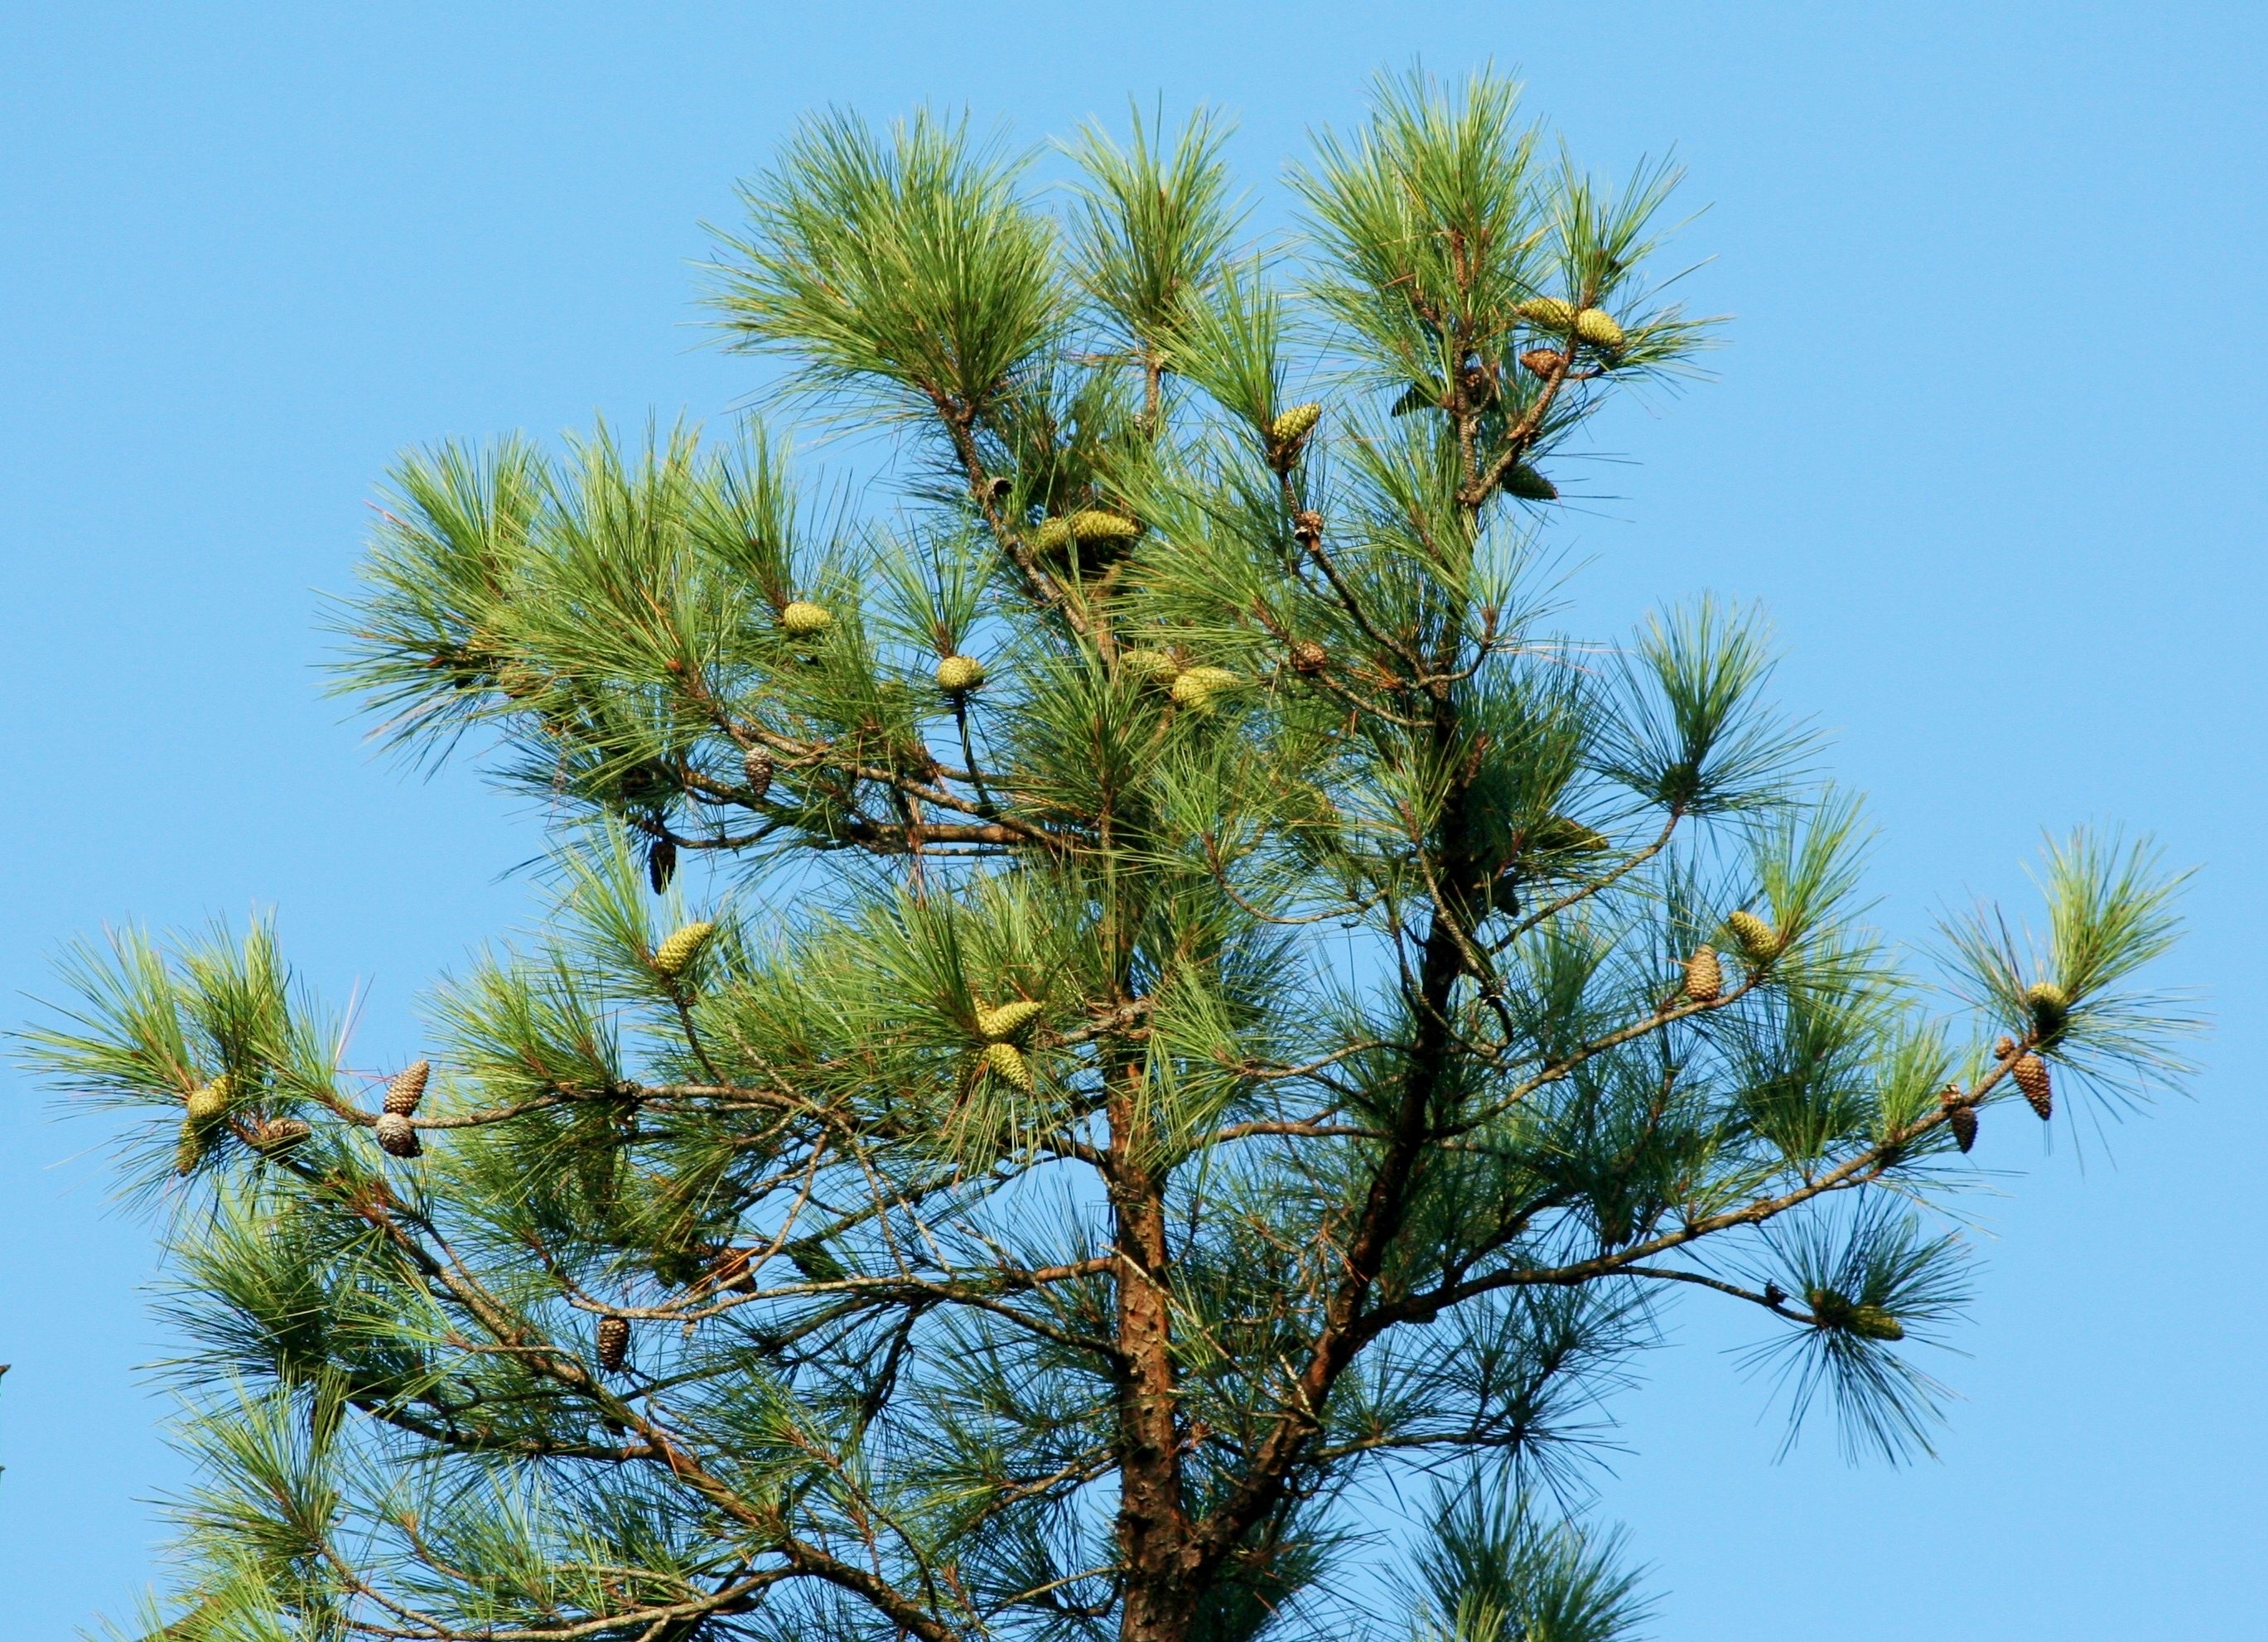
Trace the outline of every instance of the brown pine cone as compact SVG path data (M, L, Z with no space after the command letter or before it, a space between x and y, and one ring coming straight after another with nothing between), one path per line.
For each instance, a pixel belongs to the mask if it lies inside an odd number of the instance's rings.
M597 1327L596 1340L598 1361L602 1370L610 1373L621 1371L626 1363L630 1341L630 1326L627 1320L618 1316L610 1315L601 1318Z
M1293 666L1300 674L1311 675L1322 673L1328 666L1329 657L1324 646L1314 640L1299 640L1292 644L1290 652Z
M1561 352L1548 349L1534 349L1521 355L1521 364L1536 377L1549 380L1561 374L1566 365Z
M391 1156L401 1159L414 1159L422 1153L422 1144L409 1117L401 1113L387 1112L378 1119L375 1126L378 1141L383 1150Z
M652 839L647 849L647 871L651 890L657 895L666 893L674 878L677 863L677 850L673 838L665 834Z
M1948 1122L1959 1149L1964 1155L1971 1151L1977 1137L1979 1123L1977 1113L1973 1106L1964 1102L1953 1105L1948 1108Z
M2015 1059L2012 1070L2014 1080L2029 1104L2042 1121L2048 1121L2053 1115L2051 1077L2047 1064L2038 1055L2028 1053Z
M1713 949L1706 945L1697 949L1685 964L1685 990L1693 1002L1705 1005L1715 1002L1722 995L1723 983L1721 965Z
M421 1059L396 1074L390 1082L384 1101L384 1109L387 1113L407 1116L414 1114L426 1088L431 1071L430 1061Z
M767 794L774 775L775 762L770 752L761 747L748 748L744 756L744 772L752 799L761 801Z

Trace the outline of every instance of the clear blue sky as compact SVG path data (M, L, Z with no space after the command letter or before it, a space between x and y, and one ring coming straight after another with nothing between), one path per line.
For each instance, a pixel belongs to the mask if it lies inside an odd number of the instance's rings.
M1308 126L1354 119L1376 66L1513 64L1583 157L1614 169L1675 144L1691 168L1697 303L1736 315L1713 383L1612 423L1562 538L1592 563L1577 586L1580 624L1617 631L1653 601L1708 588L1767 602L1787 649L1782 697L1836 730L1835 771L1874 798L1881 919L1903 938L1975 892L2021 898L2038 828L2089 818L2145 824L2203 873L2171 982L2210 988L2218 1023L2197 1095L2110 1134L1988 1123L1987 1257L1941 1463L1851 1469L1818 1437L1777 1467L1765 1396L1724 1357L1731 1322L1697 1307L1616 1410L1627 1446L1602 1500L1654 1566L1663 1638L2257 1638L2268 1608L2268 1299L2260 1273L2268 860L2264 853L2263 153L2268 151L2268 9L2254 4L1307 4L30 5L0 8L0 983L18 1021L60 943L112 919L180 925L274 903L298 963L334 998L369 989L357 1054L371 1065L409 1057L417 988L526 909L534 823L464 771L423 782L373 757L319 688L315 593L346 585L373 480L403 445L439 436L728 412L758 381L692 327L700 230L804 108L839 101L887 116L925 99L1007 115L1033 139L1151 96L1225 105L1265 215ZM0 1071L1 1638L60 1638L157 1573L152 1496L183 1481L139 1365L161 1355L148 1229L108 1210L98 1125L60 1122L12 1070Z

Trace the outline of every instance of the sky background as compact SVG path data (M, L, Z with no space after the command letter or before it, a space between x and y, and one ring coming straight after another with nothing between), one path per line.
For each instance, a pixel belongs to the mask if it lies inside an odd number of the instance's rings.
M2268 9L2254 4L1114 4L117 6L0 6L0 1023L33 1017L59 946L111 921L178 928L273 905L300 970L334 999L366 990L359 1064L411 1059L420 987L529 911L538 821L461 768L427 780L374 755L345 705L321 695L319 594L349 586L373 484L398 451L432 438L691 416L720 426L763 379L707 344L694 306L703 231L806 108L965 106L1034 141L1098 114L1123 128L1126 94L1226 108L1262 224L1284 220L1280 169L1315 125L1353 122L1377 67L1514 68L1581 158L1614 173L1674 146L1690 169L1691 301L1734 315L1711 382L1605 422L1557 536L1582 561L1571 623L1616 634L1653 604L1709 589L1768 605L1786 650L1779 699L1834 732L1831 769L1872 796L1879 921L1906 940L1977 894L2032 906L2023 868L2043 829L2088 820L2147 827L2198 878L2191 937L2160 978L2207 990L2217 1020L2194 1094L2113 1130L1988 1120L1976 1324L1933 1368L1962 1393L1934 1463L1848 1468L1823 1428L1783 1464L1767 1394L1727 1359L1744 1323L1694 1306L1616 1409L1624 1444L1599 1503L1653 1569L1660 1638L2215 1638L2259 1636L2268 1584L2262 1215L2268 768L2263 755L2263 167ZM108 1204L100 1129L0 1071L0 1636L59 1638L161 1575L154 1497L185 1480L142 1365L163 1354L150 1227Z

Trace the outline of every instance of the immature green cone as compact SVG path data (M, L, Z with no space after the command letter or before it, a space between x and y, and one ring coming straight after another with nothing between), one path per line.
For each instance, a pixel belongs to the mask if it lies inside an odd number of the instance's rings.
M224 1073L195 1089L187 1098L187 1118L189 1123L201 1128L217 1122L226 1115L232 1094L232 1080L229 1074Z
M1784 944L1782 936L1770 923L1751 912L1742 909L1728 915L1727 922L1744 960L1753 968L1759 968L1770 962L1778 955Z
M1157 649L1132 649L1121 652L1121 663L1129 672L1154 683L1169 682L1180 670L1178 662L1169 652Z
M945 694L954 696L963 696L982 687L986 678L984 666L979 659L955 653L942 659L936 669L935 676L937 684Z
M1852 1307L1847 1326L1851 1331L1867 1338L1885 1342L1903 1340L1905 1332L1898 1320L1884 1308L1875 1305L1861 1304Z
M414 1114L426 1088L431 1071L430 1062L421 1059L398 1073L391 1079L384 1101L384 1111L406 1116Z
M1548 854L1594 854L1608 851L1612 845L1602 833L1572 818L1554 814L1544 818L1529 829L1523 844L1527 851Z
M1305 438L1317 424L1322 413L1322 404L1315 402L1306 402L1290 408L1276 416L1269 430L1270 442L1279 449L1288 449Z
M654 952L652 962L656 971L666 978L675 979L683 974L714 933L717 925L711 921L697 921L684 925L666 938Z
M1577 313L1572 305L1562 299L1552 298L1539 298L1518 304L1513 311L1518 316L1537 328L1562 333L1571 331L1577 322Z
M1706 945L1697 948L1685 964L1685 990L1693 1002L1705 1005L1715 1002L1722 994L1723 980L1721 965L1714 950Z
M1012 1038L1042 1012L1042 1005L1036 1001L1017 1000L990 1010L980 1010L976 1018L978 1031L986 1039L997 1042Z
M394 1158L409 1159L421 1155L423 1149L421 1141L409 1116L387 1111L379 1117L375 1125L376 1137L382 1150Z
M1068 520L1061 518L1050 518L1042 521L1033 531L1030 545L1035 554L1046 555L1059 551L1070 545L1073 539L1072 527Z
M269 1121L259 1125L250 1137L250 1145L263 1156L277 1155L307 1140L312 1136L312 1127L305 1121L294 1118L282 1118Z
M1587 307L1575 316L1574 326L1575 333L1581 341L1605 352L1619 352L1626 344L1626 335L1620 325L1605 310Z
M203 1153L204 1143L202 1127L193 1120L186 1119L182 1123L177 1145L174 1164L176 1174L185 1176L194 1172Z
M2043 1122L2051 1119L2053 1108L2051 1079L2047 1063L2037 1055L2027 1053L2018 1057L2013 1064L2012 1074L2021 1092L2037 1116Z
M814 637L825 632L833 625L834 618L829 611L818 604L797 600L786 605L780 612L779 623L782 630L792 637Z
M2023 1004L2032 1021L2036 1037L2042 1044L2051 1044L2060 1035L2067 1020L2070 1005L2069 995L2060 987L2050 983L2042 982L2030 985L2023 994Z
M1514 462L1503 475L1499 482L1505 494L1522 500L1543 502L1557 500L1559 494L1555 484L1532 466L1524 462Z
M619 1316L608 1315L600 1319L596 1330L597 1358L601 1370L609 1373L620 1372L626 1364L630 1340L630 1326L627 1320Z
M1131 541L1140 534L1140 526L1135 520L1116 513L1101 510L1083 510L1071 515L1065 523L1071 537L1080 543Z
M1028 1093L1035 1087L1035 1075L1026 1056L1014 1044L1003 1041L988 1042L983 1051L983 1063L989 1071L1020 1091Z
M1235 688L1241 681L1238 674L1229 670L1215 666L1197 666L1182 671L1173 680L1169 691L1172 699L1177 705L1193 711L1207 711L1213 707L1219 693Z

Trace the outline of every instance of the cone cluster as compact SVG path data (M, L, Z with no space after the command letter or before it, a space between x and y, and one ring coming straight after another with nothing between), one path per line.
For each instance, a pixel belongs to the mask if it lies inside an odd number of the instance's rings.
M789 602L780 612L779 622L782 630L792 637L814 637L826 631L833 625L834 618L831 613L822 606L805 600Z
M609 1315L600 1319L596 1329L596 1344L598 1361L601 1369L609 1373L622 1371L627 1360L630 1340L630 1326L627 1320L619 1316Z
M935 677L939 688L948 696L960 696L982 688L986 677L984 666L978 659L954 653L943 659L936 669Z
M684 925L667 937L653 953L654 969L666 978L675 979L683 974L715 932L716 924L710 921L698 921Z
M430 1061L421 1059L396 1074L390 1081L384 1101L383 1110L387 1113L408 1116L415 1113L427 1086L431 1071Z
M2027 1101L2043 1122L2051 1119L2053 1110L2051 1078L2046 1062L2037 1055L2028 1052L2017 1057L2011 1069L2014 1079Z
M1697 948L1685 964L1684 985L1687 995L1695 1004L1712 1004L1722 995L1723 979L1721 965L1715 951L1707 945Z

